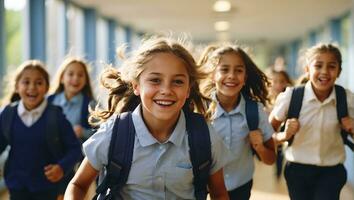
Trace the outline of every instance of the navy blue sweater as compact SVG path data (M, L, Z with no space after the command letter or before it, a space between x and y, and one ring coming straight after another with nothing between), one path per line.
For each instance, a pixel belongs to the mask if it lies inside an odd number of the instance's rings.
M16 112L11 127L11 143L9 144L11 147L5 169L5 180L6 184L9 189L23 189L25 188L32 192L48 189L56 186L56 183L52 183L44 176L44 167L49 164L59 164L66 173L70 171L76 163L80 160L82 156L80 143L75 135L71 125L62 113L60 115L57 120L60 128L60 137L65 150L65 155L61 158L56 159L50 152L45 135L46 134L45 130L47 121L48 109L46 108L42 115L32 126L28 127L24 124ZM2 128L0 123L0 152L3 151L7 144L6 140L2 132ZM0 119L6 117L1 113Z

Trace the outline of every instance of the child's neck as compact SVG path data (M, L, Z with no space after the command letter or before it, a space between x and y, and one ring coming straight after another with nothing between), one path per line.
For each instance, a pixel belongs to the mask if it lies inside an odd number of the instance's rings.
M39 102L41 103L37 103L39 104L33 107L29 106L24 103L23 104L24 107L26 111L30 112L31 111L37 108L43 103L44 99L43 97L42 101Z
M65 98L69 101L75 96L79 93L74 93L66 92L64 91Z
M239 104L240 100L240 93L238 94L234 97L231 98L223 95L217 95L217 98L221 106L226 112L230 112L231 111Z
M178 118L171 120L162 120L164 121L151 117L143 117L144 122L152 136L157 140L162 143L166 142L170 137L177 123L179 116L178 114L177 117Z
M333 87L329 90L324 91L320 91L316 89L312 86L312 88L314 92L315 95L320 102L322 102L329 97L333 89Z

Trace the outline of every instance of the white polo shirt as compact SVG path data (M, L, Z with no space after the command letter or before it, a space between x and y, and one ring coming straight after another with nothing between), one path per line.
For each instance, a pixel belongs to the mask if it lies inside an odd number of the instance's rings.
M314 93L310 81L305 86L305 90L299 118L300 128L298 132L295 135L292 145L285 150L285 157L288 161L319 166L333 166L344 162L345 158L345 152L343 142L340 133L340 124L337 118L336 99L335 90L333 89L329 97L322 102L319 101ZM278 95L271 116L274 116L276 120L281 121L287 120L286 119L293 88L287 88L286 91ZM346 89L347 97L349 115L353 118L354 114L354 97L353 93Z

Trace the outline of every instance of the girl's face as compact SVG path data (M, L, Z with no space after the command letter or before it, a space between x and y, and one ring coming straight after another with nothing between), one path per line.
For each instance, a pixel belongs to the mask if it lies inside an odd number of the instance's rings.
M133 84L134 91L135 95L140 95L142 103L142 108L143 116L146 121L150 121L155 120L172 122L176 121L183 106L186 100L189 96L190 88L189 77L186 64L181 59L170 53L156 53L150 61L146 63L144 71L140 74L138 82Z
M61 79L61 82L64 86L64 91L66 95L67 98L70 98L78 94L84 87L87 81L87 78L85 72L84 65L83 67L81 63L73 62L68 65L65 70Z
M217 96L220 98L224 97L231 100L235 100L238 96L246 80L246 68L244 63L242 59L238 54L232 53L227 53L222 55L212 77L216 87Z
M277 95L285 90L285 89L289 84L285 76L280 73L274 73L272 77L272 85L271 89L273 94Z
M16 84L16 92L18 93L21 98L26 109L30 111L31 110L39 106L41 102L42 102L49 87L40 71L33 69L28 69L24 70L19 80Z
M339 76L340 68L339 64L336 58L332 53L327 52L325 53L320 53L314 56L314 58L310 61L309 65L305 68L306 72L309 73L309 80L311 81L313 89L315 93L319 99L326 98L328 97L335 83L337 77Z

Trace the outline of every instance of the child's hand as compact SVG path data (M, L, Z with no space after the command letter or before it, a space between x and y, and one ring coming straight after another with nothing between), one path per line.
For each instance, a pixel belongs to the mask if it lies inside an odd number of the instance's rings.
M285 127L285 131L284 131L286 135L285 137L286 137L285 139L287 140L291 138L291 137L297 133L300 127L300 124L298 120L299 119L293 118L292 119L288 119L286 122Z
M259 149L259 148L263 147L263 137L262 133L258 128L257 130L251 131L250 130L249 137L250 143L255 150Z
M49 181L53 183L57 182L63 178L64 174L63 170L60 165L56 164L50 164L46 166L45 165L44 172L45 170L45 175Z
M341 121L342 128L353 135L354 135L354 120L350 117L349 116L342 118Z
M77 138L81 138L83 134L83 129L81 125L75 125L73 128L76 136Z

